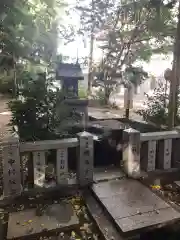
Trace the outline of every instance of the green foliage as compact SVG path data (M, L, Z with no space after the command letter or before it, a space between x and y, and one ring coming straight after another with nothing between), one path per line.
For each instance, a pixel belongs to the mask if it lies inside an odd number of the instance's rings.
M91 96L94 98L92 99L96 101L100 104L99 105L103 106L107 104L105 94L104 89L100 88L101 89L98 89L96 93L94 94L96 95Z
M98 72L94 72L95 80L94 78L93 86L99 87L101 88L105 95L105 101L107 105L111 93L115 90L118 86L123 84L124 86L128 87L132 85L133 85L136 87L142 83L142 82L148 78L148 73L145 71L144 71L142 67L136 67L132 65L131 65L127 67L126 67L124 71L118 73L114 73L114 75L112 76L107 76L109 77L105 79L103 71L100 69L104 69L100 67Z
M131 65L129 66L125 69L124 74L126 81L124 83L125 85L130 83L134 85L136 88L139 85L148 78L148 73L145 71L144 71L142 67L135 67Z
M18 88L17 79L20 73L18 68L19 64L25 71L31 65L35 66L40 64L46 67L51 67L56 55L59 34L66 31L60 23L61 18L58 16L66 6L62 1L54 0L18 0L14 1L10 0L1 0L0 7L0 29L1 33L0 50L0 73L4 77L0 81L0 91L8 91L8 85L12 89ZM4 79L7 75L3 73L8 71L7 76L12 75L12 78L8 77Z
M107 2L94 0L88 4L85 4L85 1L79 1L79 4L77 8L81 14L81 27L80 32L85 35L90 35L94 25L94 33L97 33L97 41L99 46L103 51L103 59L98 71L94 71L95 78L94 85L103 87L105 90L105 96L108 97L114 88L123 82L130 82L137 86L147 77L143 69L139 72L140 69L136 68L136 74L132 73L135 69L136 64L143 61L149 62L153 54L162 53L167 54L172 50L176 28L176 24L175 11L171 11L176 1L170 1L166 2L157 0L146 1L142 0L138 1L130 0L115 1L109 0ZM120 76L118 81L116 76L121 74L125 79ZM128 73L123 69L132 69ZM114 83L114 76L116 80Z
M0 16L4 16L0 26L1 34L1 41L0 46L1 52L0 56L1 62L1 68L3 64L3 66L7 68L12 67L12 65L20 59L31 59L38 61L41 59L45 61L49 61L52 56L57 39L57 20L55 0L53 5L48 4L47 0L37 0L29 1L31 0L23 1L24 0L10 1L12 2L1 0L4 2L2 5Z
M21 89L20 96L18 100L14 100L10 102L9 106L12 113L12 119L11 124L17 126L19 130L19 134L22 141L30 141L41 140L54 139L66 137L71 136L68 132L69 127L71 127L74 122L79 120L79 117L75 116L71 108L64 104L64 94L58 89L52 91L52 84L50 79L46 80L45 74L33 75L27 72L23 75L26 77L26 83Z
M12 94L14 91L13 74L13 72L9 72L7 75L7 72L3 72L5 73L1 73L0 76L0 92L3 94L13 95Z
M83 88L84 87L80 85L78 91L78 97L81 99L86 99L87 97L87 91Z
M168 124L168 105L169 103L168 94L165 94L165 87L163 84L159 84L158 88L154 89L154 90L153 94L145 94L147 98L147 99L144 104L144 108L140 110L137 111L138 114L143 117L143 120L149 122L155 123L155 124L160 126L162 125L167 126ZM178 114L177 116L177 120L178 126L180 123L180 117ZM178 110L180 106L180 99L178 96Z

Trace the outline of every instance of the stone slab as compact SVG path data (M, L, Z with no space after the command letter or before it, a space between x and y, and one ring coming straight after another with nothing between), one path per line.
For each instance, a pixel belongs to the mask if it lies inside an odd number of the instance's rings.
M121 169L115 168L111 168L113 169L109 168L108 169L102 168L95 168L94 171L93 175L94 181L103 181L108 180L119 179L125 177L125 173L120 170Z
M61 204L53 204L47 207L46 211L45 212L42 216L37 216L36 213L36 209L30 209L18 212L11 213L9 217L8 228L7 239L13 239L27 236L31 235L35 235L41 233L45 228L48 232L49 231L57 230L72 227L76 227L79 223L79 221L73 209L71 204L63 202L59 203Z
M150 194L144 195L139 195L139 197L136 196L138 195L129 194L129 195L128 199L126 193L123 197L123 195L119 196L113 196L112 198L108 198L102 199L101 200L103 204L111 215L116 219L117 218L121 218L128 217L133 215L140 214L147 212L155 211L157 209L161 209L169 207L166 203L156 198L153 198Z
M146 191L147 193L147 188L139 182L131 179L124 179L120 180L117 180L105 182L97 183L99 184L94 184L92 187L93 191L96 193L99 198L103 198L115 196L115 195L126 194L133 191L134 192L138 194L142 192L142 190Z
M93 185L92 189L101 202L123 232L126 232L144 228L144 227L158 224L178 218L180 218L180 213L171 208L165 201L161 199L146 187L137 180L129 179L121 179L121 180L102 182ZM167 210L169 216L164 217L166 211L163 210ZM132 223L136 220L138 225ZM149 224L148 219L147 214L149 214ZM156 221L154 216L158 216ZM130 227L125 225L127 224L131 225ZM122 222L120 221L122 218ZM142 222L145 221L145 223Z
M112 119L113 117L113 119L117 118L121 118L123 115L124 114L120 115L122 114L116 114L109 111L102 111L104 110L98 111L99 109L97 110L92 110L88 111L88 116L92 117L99 120L108 119Z
M174 209L170 207L168 208L160 209L158 212L158 214L156 211L144 213L141 215L136 215L124 218L118 219L115 220L115 221L120 228L121 228L123 232L127 232L130 233L130 232L144 228L155 226L160 224L161 225L163 226L175 220L179 220L180 216L180 213L178 212Z
M93 197L91 193L87 193L85 197L85 201L88 209L92 216L96 224L102 233L103 233L105 240L115 239L116 240L124 240L124 239L119 232L115 225L111 220L105 211L103 211L102 205L98 202L96 198Z
M123 129L125 128L125 124L117 120L108 119L110 120L97 121L93 121L91 124L92 127L94 127L106 129L118 130Z

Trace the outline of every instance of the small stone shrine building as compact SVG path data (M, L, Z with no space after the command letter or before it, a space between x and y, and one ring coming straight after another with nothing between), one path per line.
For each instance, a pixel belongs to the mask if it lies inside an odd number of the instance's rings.
M74 64L64 63L60 63L57 65L56 74L56 79L61 81L61 84L62 88L65 92L69 92L73 93L74 97L78 97L78 81L80 80L84 80L84 77L79 63Z

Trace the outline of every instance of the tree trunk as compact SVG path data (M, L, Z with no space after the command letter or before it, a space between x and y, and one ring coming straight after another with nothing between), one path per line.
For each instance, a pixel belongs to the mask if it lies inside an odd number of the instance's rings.
M179 84L180 68L180 3L179 1L178 14L178 19L176 37L174 47L174 55L172 71L172 77L170 82L170 86L169 103L168 122L168 124L169 129L171 129L176 125L177 107L177 101Z
M166 100L167 96L166 98L168 87L168 80L165 80L165 90L164 103L164 108L168 107L167 106L166 104Z
M105 105L108 105L109 103L110 92L107 85L106 87L105 85L105 100L104 98L105 102Z
M138 85L134 85L134 94L137 95L138 91L137 92L138 88Z
M131 97L131 93L132 87L130 86L128 86L127 91L127 102L125 108L125 118L128 119L129 119L130 111L131 99L132 101Z
M125 111L125 118L128 119L129 119L129 114L130 108L129 110L130 106L130 100L128 100L127 107Z
M127 104L125 112L125 118L128 119L129 119L130 103L130 90L131 90L128 86L127 91L128 89L127 100Z
M93 76L92 75L93 59L94 43L94 34L95 26L94 11L95 6L94 5L94 0L92 0L92 10L91 17L92 25L91 32L90 47L89 65L88 74L88 95L92 94L91 93L92 84L92 80Z
M13 94L16 99L18 95L18 85L17 80L16 65L16 60L13 54L13 77L14 89Z

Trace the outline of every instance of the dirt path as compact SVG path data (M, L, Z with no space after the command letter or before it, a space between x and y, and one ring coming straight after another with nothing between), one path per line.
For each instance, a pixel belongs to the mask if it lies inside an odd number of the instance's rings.
M10 121L11 117L11 113L8 109L7 102L8 104L9 99L7 98L5 98L0 95L0 141L5 137L9 135L10 126L9 128L8 124Z

